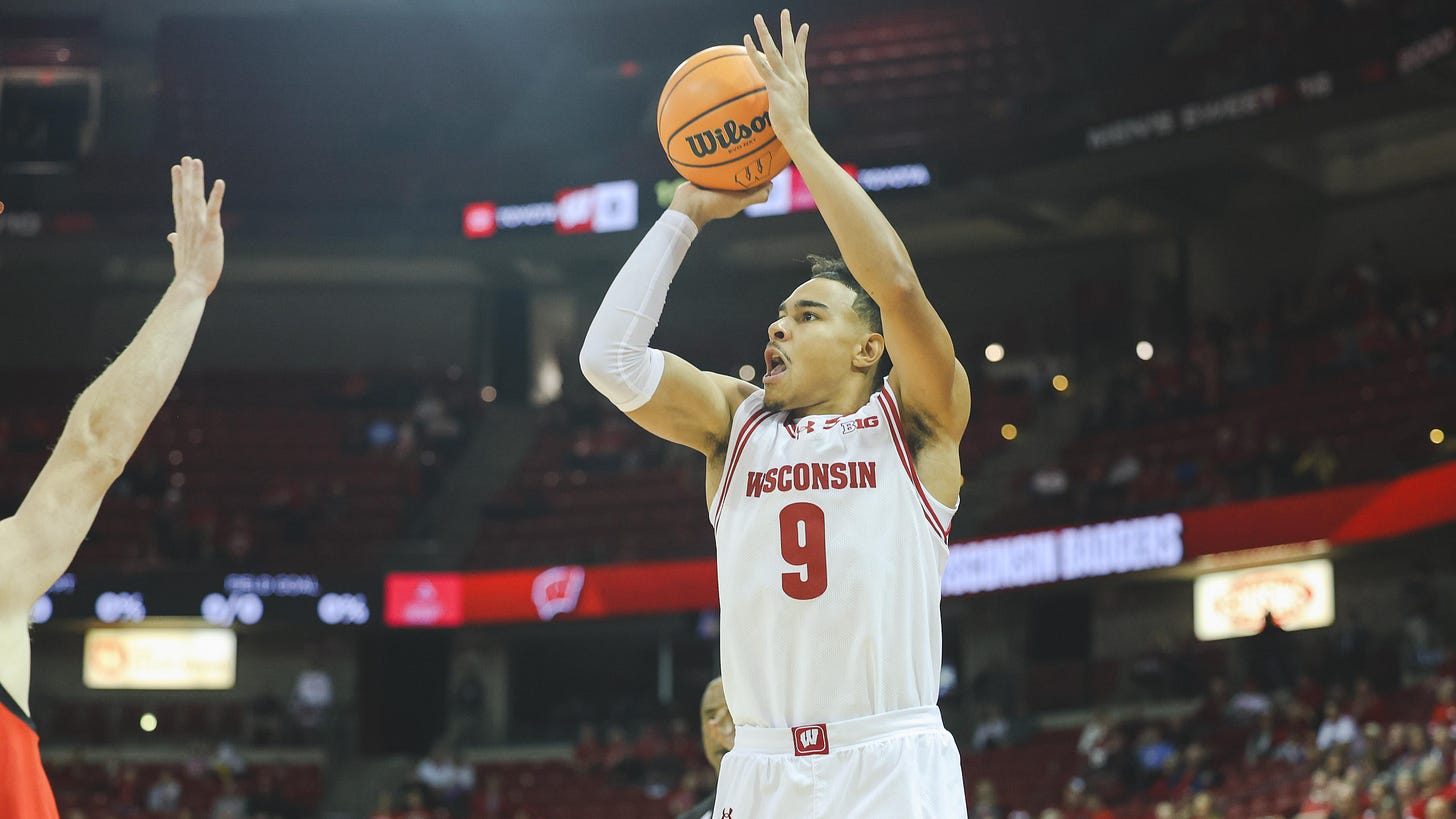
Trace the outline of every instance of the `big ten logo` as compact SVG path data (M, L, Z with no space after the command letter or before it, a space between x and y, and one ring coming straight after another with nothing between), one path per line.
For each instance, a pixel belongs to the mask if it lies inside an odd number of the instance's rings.
M845 419L840 422L840 428L843 434L849 434L862 429L874 428L878 426L880 421L879 415L859 418Z

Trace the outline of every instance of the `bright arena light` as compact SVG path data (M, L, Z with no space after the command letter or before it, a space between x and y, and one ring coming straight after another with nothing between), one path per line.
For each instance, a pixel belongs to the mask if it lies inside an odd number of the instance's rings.
M1017 428L1014 424L1007 423L1002 426L1001 430L1001 434L1004 439L1008 441L1014 440L1017 436L1018 432Z
M985 356L988 361L992 363L1000 362L1005 357L1005 351L1003 346L998 343L991 343L985 349Z
M1136 346L1136 354L1138 358L1144 361L1150 361L1154 354L1154 349L1152 344L1147 341L1139 341Z
M756 376L756 370L751 364L745 364L740 367L738 373L741 380L752 382Z
M1069 386L1069 381L1065 375L1057 374L1052 379L1052 385L1054 389L1060 392L1067 390Z
M492 386L486 386L482 388L480 395L483 403L492 403L498 398L498 392L496 388Z
M158 725L157 718L151 713L144 713L140 719L140 727L143 732L150 733L155 731Z
M1432 428L1429 433L1429 438L1432 443L1438 445L1442 444L1446 438L1443 430L1439 428Z

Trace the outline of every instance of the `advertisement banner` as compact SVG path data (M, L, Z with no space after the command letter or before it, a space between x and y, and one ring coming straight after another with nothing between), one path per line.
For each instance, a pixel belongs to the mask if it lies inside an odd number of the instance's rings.
M1322 559L1201 575L1194 581L1194 631L1199 640L1208 641L1256 635L1264 629L1267 615L1283 630L1290 631L1326 627L1333 623L1335 611L1334 600L1333 567L1329 560Z

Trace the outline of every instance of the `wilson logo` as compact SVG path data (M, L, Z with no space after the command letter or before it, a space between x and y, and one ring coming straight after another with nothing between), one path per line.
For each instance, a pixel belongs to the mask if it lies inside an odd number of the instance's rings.
M826 755L829 751L826 726L822 724L817 725L797 726L792 729L794 744L794 751L796 756L814 755Z
M714 154L721 149L727 151L758 134L770 127L769 115L766 113L745 123L740 123L732 119L726 120L721 127L692 134L684 137L695 158L703 158Z

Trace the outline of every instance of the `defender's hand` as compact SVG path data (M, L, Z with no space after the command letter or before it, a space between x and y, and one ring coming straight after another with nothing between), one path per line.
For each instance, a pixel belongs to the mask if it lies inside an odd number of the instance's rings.
M176 281L197 285L206 294L210 294L217 284L223 267L224 241L220 220L220 211L226 184L220 179L216 180L209 197L204 197L204 169L201 159L183 157L179 165L171 167L172 193L176 230L166 237L173 248Z

